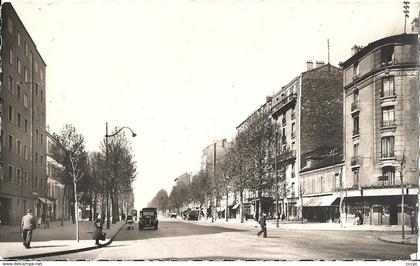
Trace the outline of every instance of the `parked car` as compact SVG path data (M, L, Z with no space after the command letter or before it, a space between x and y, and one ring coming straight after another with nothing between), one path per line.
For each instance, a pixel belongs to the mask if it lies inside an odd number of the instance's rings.
M158 224L159 222L157 216L157 209L155 208L144 208L140 211L139 218L139 230L142 230L146 228L152 228L156 230L158 229Z
M198 220L199 218L199 211L191 210L190 212L189 210L188 216L188 220Z
M170 218L177 218L177 213L174 212L170 214Z

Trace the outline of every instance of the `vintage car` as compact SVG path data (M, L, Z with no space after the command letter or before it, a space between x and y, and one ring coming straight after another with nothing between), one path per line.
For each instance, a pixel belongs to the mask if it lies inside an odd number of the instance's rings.
M195 210L192 210L188 212L188 220L198 220L199 218L199 211Z
M146 228L152 228L156 230L158 229L158 224L159 222L157 216L157 209L155 208L144 208L140 211L139 220L139 230L142 230Z

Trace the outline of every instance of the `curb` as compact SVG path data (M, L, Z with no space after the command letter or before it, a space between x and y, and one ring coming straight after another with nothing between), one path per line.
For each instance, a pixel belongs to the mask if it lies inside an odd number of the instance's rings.
M404 242L403 240L399 241L388 240L383 238L383 235L382 237L378 237L378 240L389 243L397 244L408 245L416 246L418 244L416 243Z
M121 225L110 238L107 242L98 246L94 245L94 246L73 249L60 251L42 253L27 255L22 256L6 257L0 257L0 259L5 260L18 260L31 259L44 257L55 256L70 254L75 253L97 249L110 245L115 237L122 228L124 227L125 223L123 222L122 221Z

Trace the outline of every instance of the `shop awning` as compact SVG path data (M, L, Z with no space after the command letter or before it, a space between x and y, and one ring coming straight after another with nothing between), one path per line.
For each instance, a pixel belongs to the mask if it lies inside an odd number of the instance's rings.
M315 197L303 198L303 206L306 207L320 207L331 206L334 201L338 198L336 195L327 195L325 196L319 196Z
M50 205L54 205L54 203L49 200L44 198L38 197L38 201L39 200L45 204Z
M235 205L231 208L233 209L237 209L240 205L240 203L239 203Z

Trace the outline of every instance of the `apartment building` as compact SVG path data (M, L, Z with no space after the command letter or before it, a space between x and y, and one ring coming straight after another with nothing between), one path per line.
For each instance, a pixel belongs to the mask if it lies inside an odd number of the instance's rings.
M418 170L419 160L419 99L418 88L419 66L419 43L417 34L403 34L386 37L375 41L364 47L355 45L352 49L353 55L342 64L343 72L344 100L344 147L346 175L346 193L344 202L346 218L351 220L357 212L363 214L365 224L401 224L401 216L402 188L405 195L405 208L408 222L408 212L418 206L418 186L419 174Z
M314 65L312 61L307 61L307 70L296 77L278 91L273 97L271 102L272 110L271 116L277 123L281 147L278 155L277 164L279 178L284 181L279 189L280 199L279 212L288 219L300 219L302 213L301 198L303 194L300 186L299 175L302 169L307 166L307 162L317 159L327 157L333 153L342 154L342 71L337 67L318 61Z
M3 224L17 224L27 208L33 209L35 215L39 216L49 203L47 199L46 156L45 116L46 112L45 97L46 92L45 85L45 75L46 65L24 25L10 3L4 3L1 7L1 73L0 77L1 147L0 170L0 214Z

